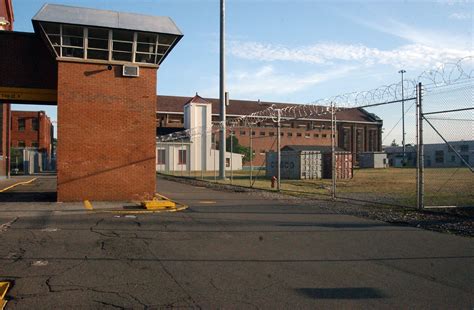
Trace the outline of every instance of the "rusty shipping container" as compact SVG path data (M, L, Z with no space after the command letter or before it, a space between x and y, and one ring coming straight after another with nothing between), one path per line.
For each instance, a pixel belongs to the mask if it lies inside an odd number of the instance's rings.
M349 152L336 152L335 154L336 166L336 179L351 179L353 176L353 155ZM332 178L332 171L333 167L332 162L332 153L323 153L323 178L330 179Z

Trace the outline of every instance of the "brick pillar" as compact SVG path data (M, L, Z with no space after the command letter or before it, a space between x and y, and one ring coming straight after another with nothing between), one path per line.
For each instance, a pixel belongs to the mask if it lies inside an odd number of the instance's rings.
M65 62L58 62L58 133L57 156L58 184L58 201L80 201L85 199L106 201L121 200L140 200L151 197L154 193L156 180L155 169L156 128L155 124L156 102L156 68L140 67L140 78L121 77L121 66L113 66L112 70L108 70L106 65Z

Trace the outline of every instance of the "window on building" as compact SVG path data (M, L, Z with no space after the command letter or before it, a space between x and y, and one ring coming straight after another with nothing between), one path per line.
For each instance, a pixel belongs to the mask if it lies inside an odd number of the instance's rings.
M327 138L327 134L322 134L322 138Z
M469 155L465 154L461 155L461 156L467 164L468 162L469 164ZM466 164L463 163L464 167Z
M284 134L282 131L280 134L283 138Z
M109 30L100 28L88 28L88 38L87 59L109 60Z
M305 133L305 138L310 138L311 137L310 133Z
M267 134L263 131L261 131L260 134L260 136L264 136Z
M166 153L165 149L159 149L157 153L157 164L162 165L166 164Z
M465 144L466 145L461 145L460 147L460 151L463 152L468 152L469 150L469 145Z
M186 150L179 150L178 153L178 164L181 165L186 165L187 161L187 155L186 157L187 153Z
M356 148L355 152L362 152L363 150L363 130L361 129L356 129Z
M35 119L32 119L32 130L34 131L38 131L39 129L39 120L37 118L33 118Z
M100 60L112 60L130 62L159 64L168 51L174 43L177 37L173 35L137 32L124 30L77 26L63 24L47 23L40 23L58 57L76 58Z
M302 133L297 133L297 137L302 137Z
M230 158L227 158L225 159L226 167L230 167Z
M275 132L269 132L269 136L275 136Z
M442 150L437 150L439 151L435 151L435 162L438 163L444 163L444 151Z
M451 162L455 162L456 160L456 156L455 155L451 155Z
M292 137L294 135L290 132L288 132L287 135L288 137Z
M351 150L351 138L350 129L348 128L343 128L343 143L342 147L346 150L348 151Z
M25 126L26 122L25 119L21 118L19 119L18 120L18 131L23 131L25 130Z
M240 135L243 136L247 135L246 134L246 131L240 131Z
M314 136L313 134L314 138L319 138L319 134L314 134Z
M259 152L260 155L265 155L265 150L260 150L260 154Z
M18 143L18 147L20 147L24 148L25 146L25 141L21 140L19 140Z
M255 136L256 134L256 132L254 131L252 131L252 136Z
M32 141L31 146L31 147L38 148L39 147L39 143L36 141Z

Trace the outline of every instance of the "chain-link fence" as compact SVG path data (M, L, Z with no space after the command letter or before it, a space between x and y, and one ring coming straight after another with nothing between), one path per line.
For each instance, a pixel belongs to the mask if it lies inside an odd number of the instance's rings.
M415 97L388 103L376 104L359 109L370 115L376 115L380 121L381 131L368 132L366 127L361 124L350 124L344 123L338 124L338 138L339 146L351 154L352 166L352 177L336 178L336 197L391 205L412 206L416 205L416 118L415 114L416 106Z
M229 118L225 127L219 121L159 138L157 149L157 172L246 187L280 191L301 196L317 196L321 198L343 199L406 207L441 206L474 206L474 175L472 170L474 157L473 92L472 71L467 75L456 65L460 73L456 79L439 81L440 71L421 76L426 80L429 76L432 82L425 86L416 81L407 81L371 91L337 96L325 101L326 105L311 105L275 106L244 116ZM225 160L226 178L219 178L219 130L226 129L226 153Z
M423 111L424 167L424 206L474 206L474 200L474 117L474 109L473 105L474 91L474 85L471 81L438 87L425 86L423 96Z

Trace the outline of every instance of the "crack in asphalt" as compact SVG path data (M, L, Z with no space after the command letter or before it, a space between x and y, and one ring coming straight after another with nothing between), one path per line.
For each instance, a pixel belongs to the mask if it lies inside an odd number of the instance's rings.
M110 306L117 309L127 309L124 307L120 306L110 303L102 301L97 300L93 300L94 302L102 304L104 306Z
M7 231L11 226L13 224L17 221L18 221L19 217L15 217L15 218L1 225L0 226L0 233L3 232Z
M155 255L155 253L150 249L149 244L148 242L144 241L143 242L146 246L146 248L149 252L158 262L162 268L163 270L178 287L184 292L188 299L189 300L191 300L192 304L198 308L199 309L201 309L201 306L194 299L186 289L174 276L166 267L159 257Z

